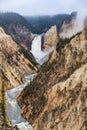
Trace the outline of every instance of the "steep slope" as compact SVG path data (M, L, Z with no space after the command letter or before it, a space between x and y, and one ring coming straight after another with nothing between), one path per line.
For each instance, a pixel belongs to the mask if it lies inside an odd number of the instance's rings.
M81 25L80 20L78 23L79 18L75 19L72 19L68 24L65 20L63 23L60 30L60 37L62 38L66 38L67 36L67 38L72 36L73 35L74 35L82 30L83 26L86 26L82 24Z
M5 91L7 86L2 78L0 76L0 130L4 130L2 129L9 130L18 130L16 126L13 127L13 125L12 127L7 117L6 112L6 106L5 95Z
M18 45L12 40L11 36L7 35L1 27L0 30L0 77L2 77L7 84L8 87L15 87L22 83L23 83L24 79L24 75L25 75L29 74L33 72L36 67L33 67L37 64L34 58L31 53L26 50L22 47ZM33 71L32 70L33 68Z
M50 47L56 46L59 40L59 38L57 28L56 26L52 26L43 36L43 46L46 50L47 49Z
M22 45L23 46L28 48L29 50L31 47L31 42L34 36L33 35L31 32L31 26L26 20L24 17L16 13L0 13L0 26L2 26L4 28L5 32L12 36L13 40L15 40L17 43Z
M55 56L53 62L51 57L49 60L50 62L45 63L40 70L33 82L31 82L30 86L27 86L18 97L18 101L22 109L22 114L33 126L35 130L46 130L75 130L86 130L87 128L87 76L87 30L84 30L80 33L79 33L75 36L69 39L65 39L59 43L58 42L57 49L57 53L52 53L56 55Z
M46 92L48 100L47 98L47 100L46 105L43 110L38 119L38 121L36 120L34 125L35 129L36 130L41 130L43 127L43 130L78 130L86 130L87 128L87 102L86 104L87 98L87 64L84 65L84 66L74 72L67 80L63 82L59 82L59 83L53 86Z

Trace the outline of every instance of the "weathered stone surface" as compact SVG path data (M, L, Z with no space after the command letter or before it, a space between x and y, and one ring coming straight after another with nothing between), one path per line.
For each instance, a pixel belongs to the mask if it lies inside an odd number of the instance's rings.
M15 126L11 126L10 120L9 122L7 115L6 114L6 102L5 95L5 91L7 87L7 83L6 85L4 81L0 76L0 130L5 130L3 129L8 130L18 130L16 126L14 127Z
M50 63L48 62L44 64L38 73L38 74L32 83L27 87L25 89L18 97L18 102L22 109L22 115L33 125L34 129L35 130L82 130L86 130L87 128L87 30L83 30L83 31L75 36L71 39L68 39L68 43L64 42L64 46L59 44L56 46L60 48L58 49L57 47L57 56L56 58L54 57L55 60L51 61ZM50 58L51 59L52 55Z
M47 92L48 101L47 101L46 105L43 110L38 119L39 120L35 120L34 127L35 130L41 130L43 127L43 130L69 130L73 129L75 130L79 130L84 128L86 130L87 126L86 127L87 111L87 102L86 104L87 96L87 64L84 65L84 66L79 69L76 70L67 80L63 82L59 82L59 83L53 86Z
M80 23L79 25L78 20L79 19L75 20L77 19L73 19L68 23L67 23L64 21L61 27L60 32L60 37L63 38L67 38L72 36L79 32L83 29L83 25Z
M31 53L30 54L30 51L28 55L27 50L23 51L25 50L22 48L16 43L12 40L11 36L7 35L1 27L0 30L0 75L4 80L7 84L7 86L11 87L15 87L19 85L20 84L22 84L24 80L24 76L29 74L33 72L31 68L31 65L33 69L34 67L32 63L31 60L29 62L29 58L32 59L33 59L33 57Z
M56 26L52 26L44 35L43 38L44 40L43 45L45 49L48 49L50 47L56 46L57 42L58 44L59 39L58 30L57 32L57 27Z
M10 36L11 34L11 36L13 39L14 40L19 44L24 47L30 50L31 48L32 41L34 37L34 35L30 32L32 31L29 31L27 27L19 25L10 24L8 27L7 31Z

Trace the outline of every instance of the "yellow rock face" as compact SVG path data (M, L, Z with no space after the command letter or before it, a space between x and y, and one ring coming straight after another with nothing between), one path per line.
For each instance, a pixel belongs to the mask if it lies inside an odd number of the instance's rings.
M56 26L52 26L44 35L44 43L43 44L45 49L48 49L50 47L56 46L57 42L58 44L59 38L57 28Z
M20 84L22 84L24 80L24 76L29 74L33 72L31 68L30 69L30 64L33 67L32 63L30 62L28 58L27 59L22 51L22 48L16 43L12 40L11 36L7 35L1 27L0 29L0 75L4 80L7 84L8 87L9 85L9 89L11 87L15 87L19 85ZM30 56L31 58L31 55Z
M24 91L18 96L18 100L20 105L22 109L22 115L33 125L34 129L35 130L86 130L87 128L87 30L85 30L78 34L66 44L63 45L65 46L62 46L58 44L59 49L51 55L50 60L49 58L50 63L48 62L43 65L38 74L34 80L30 85L30 86L26 87Z

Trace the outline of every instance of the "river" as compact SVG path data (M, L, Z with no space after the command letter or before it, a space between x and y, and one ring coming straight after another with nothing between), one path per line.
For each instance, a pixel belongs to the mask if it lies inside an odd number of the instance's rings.
M16 98L19 93L29 84L32 79L33 81L34 75L33 73L33 75L29 75L25 77L25 82L24 84L10 90L7 90L5 94L6 95L7 107L7 115L12 124L13 125L15 126L16 124L19 129L20 130L33 130L32 126L21 116L21 110L17 102ZM43 52L41 49L41 41L42 35L37 35L34 39L32 43L32 47L31 51L33 55L34 55L36 59L39 64L43 64L46 60L47 59L49 54L52 50L52 47L48 52L44 50Z
M5 94L7 101L7 105L8 103L7 108L7 115L13 126L18 125L16 126L20 129L18 130L33 130L32 126L21 116L21 110L16 99L17 95L29 84L32 79L33 81L34 73L33 75L29 75L25 77L25 83L24 84L10 90L7 90Z

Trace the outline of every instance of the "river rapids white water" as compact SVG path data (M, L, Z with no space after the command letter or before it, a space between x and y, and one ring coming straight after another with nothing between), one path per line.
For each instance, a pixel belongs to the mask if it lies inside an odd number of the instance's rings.
M7 101L8 106L7 104L8 108L7 106L7 115L13 126L18 125L16 126L20 129L18 130L33 130L33 129L29 123L21 116L21 110L17 102L16 98L19 93L29 84L32 79L33 81L34 73L33 75L29 75L25 77L25 83L24 84L10 90L7 90L5 94Z
M12 124L13 125L15 126L16 124L19 129L20 130L33 130L32 126L21 116L21 110L17 102L16 98L19 93L28 85L26 84L29 84L31 80L33 80L34 75L30 75L25 77L25 82L24 84L10 90L7 90L5 94L6 95L7 103L7 115ZM41 35L37 35L34 39L32 43L32 49L31 51L34 56L39 64L43 64L45 62L48 57L49 53L54 49L52 47L48 52L44 50L43 52L41 49L41 40L42 36Z

